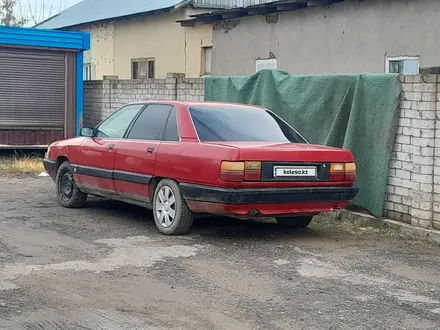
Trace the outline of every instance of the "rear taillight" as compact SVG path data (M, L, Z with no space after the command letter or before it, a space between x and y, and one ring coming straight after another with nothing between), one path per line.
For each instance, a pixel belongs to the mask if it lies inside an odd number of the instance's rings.
M221 165L220 176L220 180L225 181L235 182L246 181L261 181L261 162L251 161L241 162L237 162L223 161Z
M345 181L353 181L353 183L356 179L356 164L354 163L346 163L345 166Z
M330 169L330 176L329 180L332 181L355 181L356 177L356 167L355 163L332 163Z

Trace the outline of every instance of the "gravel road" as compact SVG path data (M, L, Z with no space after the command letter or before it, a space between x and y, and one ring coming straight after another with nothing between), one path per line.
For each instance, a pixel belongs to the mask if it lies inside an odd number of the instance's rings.
M0 177L0 329L63 329L290 329L440 329L440 247L423 242L405 240L373 232L356 235L328 226L313 225L310 229L299 231L285 229L273 223L262 223L214 218L198 220L191 234L181 237L165 237L157 233L150 211L120 203L92 198L84 209L72 210L59 208L54 193L54 185L50 178Z

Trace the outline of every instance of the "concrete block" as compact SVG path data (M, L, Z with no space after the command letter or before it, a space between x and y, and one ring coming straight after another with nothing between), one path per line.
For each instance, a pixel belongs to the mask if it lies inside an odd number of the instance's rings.
M433 83L428 83L424 84L414 84L413 87L413 91L416 92L437 92L437 84Z
M422 93L408 92L403 92L402 95L402 100L407 101L422 101Z
M423 102L436 102L437 100L437 94L435 93L421 93L421 98ZM413 93L416 94L420 94L418 93ZM418 100L413 100L416 101L420 101Z
M424 138L411 137L411 144L415 146L426 147L434 147L435 141L434 143L434 139Z
M423 76L419 74L417 75L406 75L405 78L405 82L408 83L423 83L422 77Z
M432 111L436 110L436 104L437 103L433 102L414 101L412 103L411 109L418 110L422 110L426 111L428 110ZM424 94L426 94L425 92Z
M402 117L398 119L398 126L403 127L410 127L412 126L411 121L411 119L407 118L402 118Z
M402 204L403 204L402 201L402 196L391 194L387 194L387 199L385 199L389 202L397 203Z
M429 129L435 129L435 121L431 120L423 119L412 119L412 125L414 128Z
M402 134L406 136L410 136L421 137L421 129L407 127L403 127L403 129Z
M401 101L399 107L401 109L411 109L412 107L412 102L410 101ZM406 115L405 116L406 118Z
M411 153L397 152L395 152L395 156L396 160L411 162L412 161L412 157ZM428 163L427 165L429 165ZM403 146L402 147L403 149Z
M419 110L410 109L406 109L404 112L404 117L406 118L417 119L421 119L421 114Z
M412 173L411 177L413 181L420 183L432 183L432 175L419 174L413 173Z
M384 209L387 210L393 211L394 209L394 203L390 202L385 202L384 205Z
M400 161L395 160L391 160L389 164L389 168L400 169L402 169L402 162Z
M393 193L397 195L404 196L409 196L409 189L407 188L396 186L394 187L394 191Z
M390 177L388 180L388 184L390 185L397 186L401 186L402 184L402 179L393 177Z
M434 164L434 161L432 157L422 156L418 156L414 155L413 157L412 155L412 161L416 164L431 166Z
M435 130L421 130L421 137L423 138L427 138L434 139L435 135Z
M411 173L409 171L401 170L395 170L395 177L403 179L407 179L410 180L411 178Z
M426 211L413 208L412 209L410 213L412 217L418 218L424 220L431 220L432 216L432 212L430 211Z
M388 193L392 193L390 194L394 193L395 189L395 187L390 185L387 185L387 189L386 192Z
M405 179L401 179L401 184L399 186L410 189L415 190L419 190L420 188L420 183L415 182L410 180Z
M420 183L420 191L423 192L432 193L433 191L433 187L432 183Z
M409 136L397 134L395 138L395 142L401 144L405 144L410 145L411 143L411 137Z
M398 204L394 204L394 211L406 214L409 214L409 207L405 205Z
M422 147L421 150L421 155L424 156L433 156L434 154L434 148L432 147Z
M402 83L402 91L405 92L412 92L414 91L413 84L408 83L404 83L403 85Z

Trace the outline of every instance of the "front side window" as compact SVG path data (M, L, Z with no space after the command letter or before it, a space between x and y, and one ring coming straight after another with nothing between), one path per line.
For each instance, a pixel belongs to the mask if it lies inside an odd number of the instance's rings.
M201 142L228 141L258 142L301 143L308 143L298 133L276 115L269 111L247 106L202 106L198 107L190 107L189 111L194 123L199 138Z
M128 139L145 140L161 141L164 137L166 124L172 108L172 106L168 105L157 104L154 104L147 106L136 120L131 129L127 137Z
M135 117L144 106L144 104L136 104L132 105L128 105L120 109L109 117L103 122L98 126L97 131L96 137L107 138L119 139L123 137L127 130L130 124Z

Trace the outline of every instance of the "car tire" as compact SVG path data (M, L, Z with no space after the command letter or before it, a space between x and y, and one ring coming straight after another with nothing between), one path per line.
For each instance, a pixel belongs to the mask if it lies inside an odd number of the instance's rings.
M280 217L276 218L277 223L283 226L291 228L305 228L310 224L313 219L313 216L300 216L296 217Z
M84 206L87 199L87 194L81 192L75 182L72 171L70 167L70 162L66 161L59 166L57 173L56 180L56 192L59 203L64 207L69 208L79 208Z
M160 233L167 235L182 235L188 233L193 225L194 217L193 213L189 209L182 195L176 182L168 179L164 179L160 181L155 190L153 201L153 212L155 223Z

